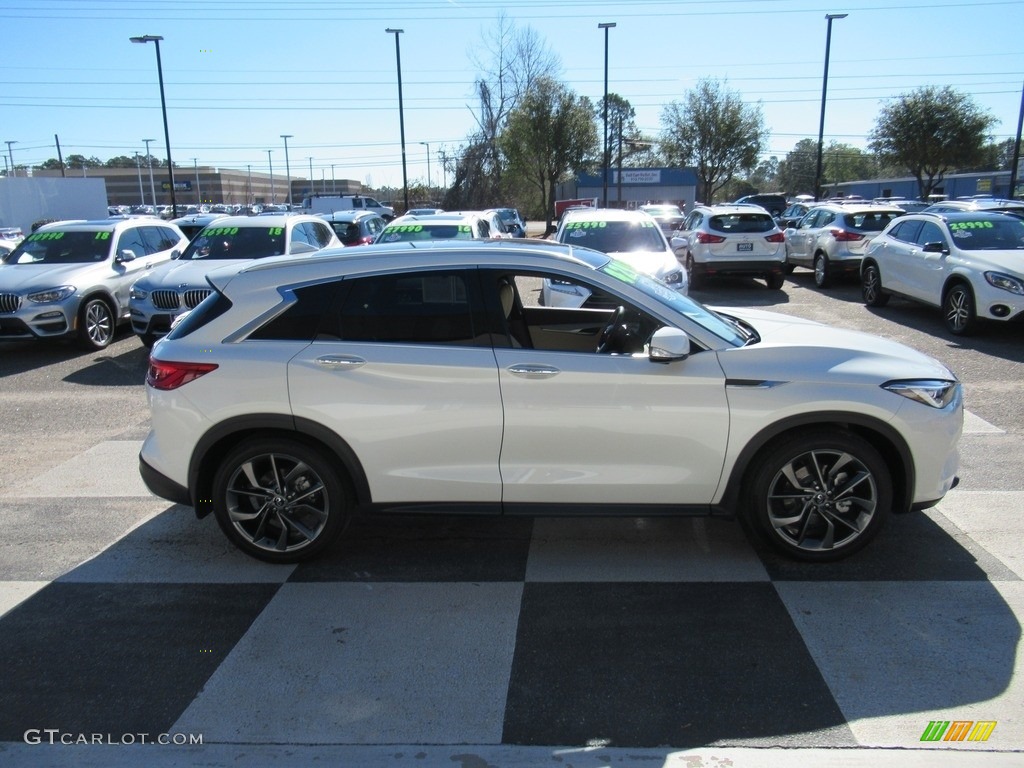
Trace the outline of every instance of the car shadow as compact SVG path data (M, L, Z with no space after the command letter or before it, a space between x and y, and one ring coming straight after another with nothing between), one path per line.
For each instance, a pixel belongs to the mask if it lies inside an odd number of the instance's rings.
M711 279L705 278L698 288L691 288L688 295L707 306L777 306L787 304L789 299L784 287L780 289L768 289L763 281L752 278L725 276Z
M94 354L92 363L68 375L64 379L67 383L89 386L139 386L144 384L148 366L149 350L140 344L126 351L115 355L108 350Z
M113 347L123 341L130 341L133 347L143 348L134 339L134 335L130 328L122 327L118 330L112 345L103 351L86 350L79 346L76 341L70 339L50 340L36 340L12 342L0 341L0 378L18 374L90 355L100 356L111 353Z

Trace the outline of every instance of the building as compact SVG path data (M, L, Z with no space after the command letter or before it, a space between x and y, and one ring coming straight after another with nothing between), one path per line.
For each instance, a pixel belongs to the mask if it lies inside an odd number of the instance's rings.
M694 170L690 168L629 168L619 169L611 168L608 175L607 188L608 207L633 209L646 203L670 203L678 205L684 211L695 202L698 179ZM580 174L576 179L556 185L556 198L561 200L595 198L600 202L604 198L605 178L600 174Z
M201 166L193 168L175 166L176 202L181 205L216 204L284 203L288 201L288 179L285 175ZM67 178L80 177L101 178L106 182L107 205L154 205L154 190L156 206L171 204L169 176L165 167L154 167L151 186L149 168L101 168L66 171ZM365 191L359 182L347 179L313 181L292 176L292 200L296 204L312 194L361 194ZM61 177L60 170L36 170L32 173L34 177Z
M997 198L1012 198L1009 188L1011 171L986 171L984 172L958 173L945 175L933 193L947 199L953 199L980 196L991 196ZM916 200L920 193L918 182L914 177L902 177L898 178L852 181L825 185L826 196L858 196L866 199L883 198L896 198Z

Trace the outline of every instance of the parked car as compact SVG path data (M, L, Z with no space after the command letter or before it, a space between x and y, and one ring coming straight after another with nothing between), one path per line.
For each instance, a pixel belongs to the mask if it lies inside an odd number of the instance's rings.
M526 237L526 224L525 220L517 209L513 208L494 208L487 210L492 211L498 215L507 232L513 237L521 238Z
M748 204L725 204L711 206L697 205L690 213L679 234L690 286L695 287L709 277L728 275L758 277L764 279L769 289L780 289L784 282L785 253L783 232L779 229L772 215L764 209Z
M310 255L324 248L341 246L341 242L327 223L319 216L291 214L223 217L214 221L200 232L174 261L144 275L130 289L130 313L133 330L145 346L150 347L169 331L177 317L197 306L211 291L206 279L207 273L220 266L281 255L296 257Z
M859 203L841 204L828 203L815 206L796 225L785 230L785 255L787 273L797 266L813 269L816 287L825 289L837 278L859 275L861 259L867 246L890 222L904 213L899 207Z
M932 204L922 211L928 213L940 213L964 211L995 211L1009 214L1024 218L1024 201L992 198L975 198L967 200L948 200Z
M789 204L785 195L781 193L758 193L741 197L735 201L735 204L751 204L760 206L769 212L772 217L778 217L785 211Z
M885 306L893 294L941 308L945 325L952 335L965 335L976 331L981 320L1004 322L1021 321L1024 308L1024 220L1005 214L981 211L908 214L892 222L869 246L861 266L862 293L865 304L874 307Z
M666 237L672 237L681 229L685 220L685 216L678 206L669 204L647 204L639 207L640 210L654 218L661 228Z
M140 473L154 494L214 517L236 547L267 562L290 563L314 557L333 544L356 515L400 511L519 515L738 515L781 552L799 560L832 561L858 551L878 533L891 513L932 507L956 484L963 415L961 385L945 365L891 340L756 309L710 310L628 265L596 251L543 241L450 240L328 251L312 259L273 260L209 274L213 295L182 320L152 352L146 383L152 421L140 455ZM539 307L526 301L525 288L539 278L571 282L616 298L615 309Z
M179 227L190 240L192 239L209 224L219 219L225 218L228 215L224 213L194 213L172 220L171 223Z
M374 211L360 210L349 210L320 215L332 227L342 244L346 246L368 245L373 243L387 225L384 219Z
M412 208L405 212L405 215L432 215L442 213L445 211L441 208Z
M597 250L627 263L634 269L656 279L672 290L684 294L688 293L689 281L670 244L655 221L642 211L585 207L567 210L560 220L553 239L560 243ZM591 293L583 286L564 281L542 281L540 300L547 307L598 307L603 296Z
M407 215L391 220L377 238L375 243L385 243L456 239L490 239L490 225L476 215L444 212L446 213L421 216Z
M776 217L776 222L782 230L795 226L811 209L816 204L813 200L808 202L801 201L795 202L789 205L780 215Z
M173 252L186 248L189 239L175 226L155 218L127 218L90 221L65 221L42 225L2 259L0 270L0 340L76 337L84 348L96 350L106 348L114 338L117 324L129 320L129 288L138 277L171 260Z

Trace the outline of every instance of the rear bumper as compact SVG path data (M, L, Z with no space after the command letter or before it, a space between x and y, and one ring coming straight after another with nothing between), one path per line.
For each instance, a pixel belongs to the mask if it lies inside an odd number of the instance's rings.
M139 460L139 471L144 483L151 492L161 498L186 506L194 506L187 488L171 480L150 466L140 455Z

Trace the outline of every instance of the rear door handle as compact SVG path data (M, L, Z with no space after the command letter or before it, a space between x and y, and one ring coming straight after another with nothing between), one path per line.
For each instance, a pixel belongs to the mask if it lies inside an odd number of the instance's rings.
M365 364L366 360L355 356L341 355L325 355L317 358L315 362L320 367L331 369L353 369L361 366Z

